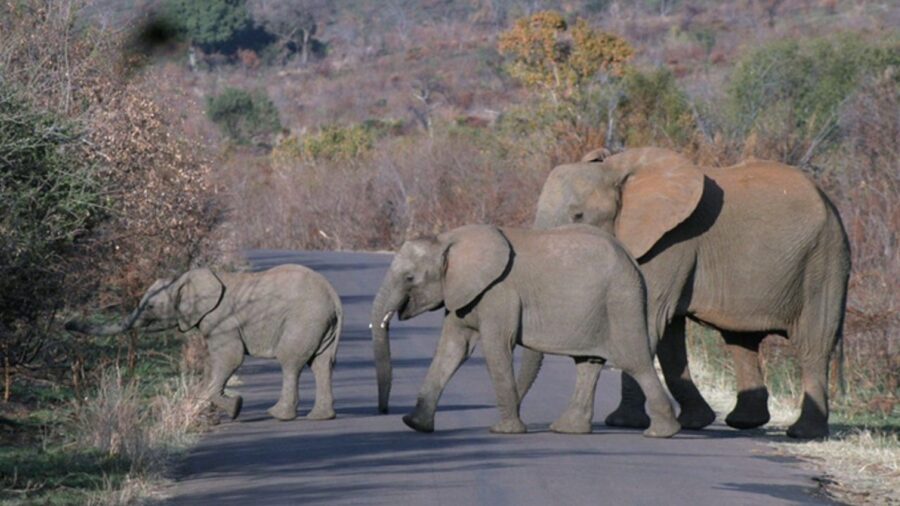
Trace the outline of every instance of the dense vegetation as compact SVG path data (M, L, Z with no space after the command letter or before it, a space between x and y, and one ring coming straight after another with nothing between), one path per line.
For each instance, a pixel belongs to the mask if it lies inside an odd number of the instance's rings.
M475 222L528 225L546 172L592 148L655 145L677 149L702 164L724 166L751 155L795 164L812 174L838 206L852 241L853 265L845 338L848 395L836 397L840 423L895 426L900 408L900 324L898 231L900 220L900 8L889 2L837 0L764 2L553 0L540 12L523 0L392 1L182 0L28 0L0 5L0 301L0 331L8 401L0 405L3 443L32 444L45 439L34 483L3 482L8 498L39 498L55 489L123 489L167 443L154 422L197 408L187 403L162 410L158 394L174 387L167 377L192 368L158 356L140 339L98 341L64 335L59 322L75 313L122 313L154 278L200 262L228 262L241 248L390 249L410 236ZM799 383L789 347L773 337L765 344L767 374L777 393L795 405ZM145 447L119 436L87 437L76 462L59 460L55 451L92 425L125 426L130 417L143 420ZM120 400L107 410L123 418L96 423L81 401L86 395ZM61 483L53 473L68 466L111 477L108 486L95 476ZM695 332L692 351L713 358L722 344ZM6 477L22 454L0 454L0 474ZM183 343L172 340L162 353L177 354ZM173 432L188 430L183 416ZM720 371L731 365L710 359Z

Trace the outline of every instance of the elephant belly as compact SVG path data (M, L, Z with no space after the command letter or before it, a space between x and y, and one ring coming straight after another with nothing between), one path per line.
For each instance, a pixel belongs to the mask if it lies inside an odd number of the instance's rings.
M544 325L528 326L528 317L523 317L523 329L519 344L527 348L545 353L568 356L609 358L605 336L609 330L599 323L585 323L581 325L573 325L567 321L554 322L550 325Z

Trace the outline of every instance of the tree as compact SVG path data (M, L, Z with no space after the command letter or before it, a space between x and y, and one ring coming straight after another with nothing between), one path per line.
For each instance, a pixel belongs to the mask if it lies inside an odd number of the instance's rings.
M228 87L219 95L208 97L207 102L207 116L221 128L225 134L237 143L244 144L255 142L268 142L270 136L280 130L281 126L277 109L270 99L263 90L256 91L252 93L241 89Z
M621 73L623 66L631 57L634 51L628 43L619 37L589 27L584 19L577 19L571 27L559 12L543 11L516 21L514 27L502 33L499 40L499 52L512 58L507 67L509 74L527 86L547 91L555 102L560 97L570 97L602 70L617 75Z
M85 161L77 140L80 134L70 122L55 114L36 108L7 84L0 80L0 359L4 372L4 400L9 400L12 369L35 359L49 340L45 332L48 316L62 306L66 295L64 284L66 257L72 248L75 239L97 223L101 210L102 198L94 167Z
M316 11L320 11L323 7L310 2L299 2L288 0L255 0L250 5L254 19L268 32L276 37L281 54L284 58L294 50L299 51L301 63L306 64L311 53L318 43L314 37L317 31Z
M206 49L216 49L225 46L234 39L237 34L251 27L251 19L244 0L168 0L166 8L166 16L169 22L176 27L194 44Z

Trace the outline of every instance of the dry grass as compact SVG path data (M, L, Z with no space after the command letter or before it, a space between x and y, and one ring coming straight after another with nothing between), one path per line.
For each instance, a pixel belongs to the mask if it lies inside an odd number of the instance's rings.
M879 505L900 504L900 436L896 433L868 430L853 429L841 432L824 441L796 442L780 442L774 444L776 450L784 454L795 456L809 463L824 475L826 490L838 499L852 504L865 505Z
M196 357L202 357L201 342L192 339L183 347L182 374L156 387L150 396L140 390L147 387L134 378L126 380L118 366L102 371L96 390L89 397L75 404L68 436L74 445L84 450L99 451L111 459L118 459L127 463L129 471L124 479L104 479L104 487L90 496L90 504L132 504L151 498L160 498L174 460L179 454L192 445L207 422L204 415L209 404L202 395L202 386L198 377L189 371L196 369Z
M846 420L854 420L856 403L853 396L838 398L834 404L835 411L833 417L839 423L832 423L832 435L824 441L798 441L789 439L780 434L799 416L799 401L802 394L802 387L785 356L764 362L768 385L776 378L778 389L770 389L769 407L771 419L764 433L777 453L798 457L823 475L820 479L826 491L836 499L854 504L898 504L900 500L900 438L897 431L897 414L885 413L884 419L876 419L874 424L880 428L869 428L863 423L842 423ZM691 372L701 393L722 421L735 405L736 391L732 362L725 351L724 343L714 332L692 324L689 328L689 346ZM763 355L784 353L785 345L764 347Z

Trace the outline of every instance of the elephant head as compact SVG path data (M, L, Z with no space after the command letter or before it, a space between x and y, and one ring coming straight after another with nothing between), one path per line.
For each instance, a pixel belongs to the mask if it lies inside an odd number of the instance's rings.
M218 306L224 294L225 286L210 269L196 269L187 272L176 280L166 279L158 279L145 293L136 309L126 318L120 322L103 325L97 325L73 320L66 323L65 329L93 335L114 335L133 328L151 331L160 331L177 327L183 332L199 325L200 321Z
M535 228L548 228L570 223L584 223L593 225L613 234L625 245L636 259L645 255L662 236L688 218L699 204L704 189L704 175L693 163L673 151L657 148L638 148L611 155L605 150L592 150L579 163L557 166L549 175L540 196L534 224Z
M396 312L401 321L444 306L451 313L466 308L478 299L480 295L504 274L510 262L511 246L498 228L482 225L472 225L459 228L434 238L415 239L405 242L397 253L373 302L371 324L378 384L378 404L380 413L387 413L392 376L389 337L389 321Z

